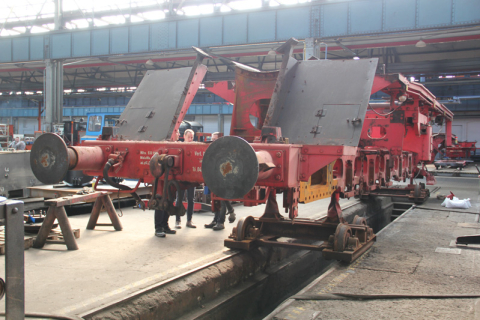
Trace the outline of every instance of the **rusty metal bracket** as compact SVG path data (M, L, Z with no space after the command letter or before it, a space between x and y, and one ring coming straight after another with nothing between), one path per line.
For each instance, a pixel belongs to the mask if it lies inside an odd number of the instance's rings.
M318 126L313 127L311 131L309 132L314 135L315 138L316 136L316 135L321 133L322 129L322 126L316 125Z
M326 115L326 109L322 109L318 110L316 115L314 116L319 117L325 117Z

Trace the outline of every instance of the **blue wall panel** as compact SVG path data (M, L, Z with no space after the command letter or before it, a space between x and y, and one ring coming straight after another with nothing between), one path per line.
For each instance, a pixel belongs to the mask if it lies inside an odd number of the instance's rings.
M112 54L123 53L127 53L128 51L129 39L129 28L127 27L119 27L121 28L117 28L111 29L110 36L110 49Z
M219 114L220 105L212 105L210 109L211 114Z
M55 59L60 58L64 58L71 57L71 36L70 32L65 34L55 34L51 35L50 40L50 50L51 48L50 54L51 58Z
M384 25L385 31L393 31L409 29L415 29L416 0L404 0L400 1L396 0L386 0L385 5L385 10Z
M12 39L13 55L13 61L28 61L29 59L29 43L28 38L22 38L16 38Z
M248 42L253 43L266 41L270 41L276 38L276 11L267 11L263 12L255 12L249 13L248 18Z
M8 103L0 103L0 117L38 117L38 107L20 107L25 100L15 100ZM223 104L192 104L186 114L195 115L205 115L228 114L232 114L233 110L233 106L228 103ZM99 106L94 106L90 107L63 107L63 115L66 116L85 117L88 113L111 112L123 112L126 106L107 106L103 107ZM37 103L33 103L34 106Z
M350 7L349 11L350 15L350 28L349 33L357 34L366 33L377 33L382 31L382 0L371 0L369 1L364 1L354 2L350 3Z
M310 36L310 27L308 23L305 23L305 21L309 21L310 17L310 7L304 7L302 8L296 8L280 10L277 13L277 40L287 40L292 37L299 39L306 38Z
M11 62L12 60L12 39L4 39L0 40L0 62Z
M174 49L177 48L177 26L176 22L169 22L168 26L169 34L168 32L169 38L169 44L168 48Z
M36 37L31 37L29 38L30 42L29 51L30 49L30 60L43 60L44 58L44 40L43 36L34 36Z
M476 0L454 0L454 23L462 24L473 23L477 23L480 19L480 1Z
M324 37L334 36L341 35L346 35L348 32L348 3L340 3L336 4L322 5L321 20L321 36Z
M191 19L187 20L177 21L177 44L178 48L188 48L192 46L199 46L199 19Z
M451 22L452 11L451 10L451 0L417 0L418 5L417 22L417 27L421 28L430 27L442 26L449 25Z
M222 105L221 108L221 113L224 114L229 114L233 112L233 107L231 111L230 109L230 105Z
M92 32L91 51L92 55L105 55L109 53L109 29L102 29L98 30L93 30Z
M223 17L219 16L217 17L213 17L205 18L200 20L200 46L207 46L218 45L222 43Z
M223 38L224 44L241 44L247 42L247 21L248 17L247 14L239 14L237 15L230 15L224 17L224 33Z
M156 50L164 50L169 48L169 23L167 22L163 22L159 23L156 23L151 25L150 32L151 30L150 37L150 46L151 50L155 51Z
M131 26L130 28L130 32L129 36L130 40L130 46L129 51L132 52L141 52L148 51L149 47L149 25L139 25L137 26Z
M90 31L81 31L83 32L79 32L73 33L73 38L72 55L73 57L88 56L90 55L91 43L91 35Z

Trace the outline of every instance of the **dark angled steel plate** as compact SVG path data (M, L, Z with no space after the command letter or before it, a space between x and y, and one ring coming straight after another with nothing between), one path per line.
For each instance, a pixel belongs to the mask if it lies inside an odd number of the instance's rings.
M170 139L178 118L183 119L188 108L184 106L185 101L191 101L195 95L199 84L202 80L208 68L203 65L199 65L190 84L189 79L193 68L189 67L183 68L164 70L151 70L147 72L120 117L118 133L120 140L144 140L155 141L170 140Z
M370 96L378 59L347 60L331 60L301 61L297 62L295 72L288 75L284 81L290 81L283 90L280 101L273 112L269 109L272 119L269 125L281 127L282 135L289 139L290 143L297 144L358 146L359 141Z
M202 172L205 183L216 196L227 199L236 199L241 198L253 188L258 178L258 161L254 150L244 139L234 136L227 136L219 139L210 144L205 153L202 162Z
M57 134L51 133L45 133L35 140L35 142L32 147L30 157L30 162L31 168L36 178L44 184L53 184L63 180L68 170L69 165L68 162L68 158L67 147L65 143Z

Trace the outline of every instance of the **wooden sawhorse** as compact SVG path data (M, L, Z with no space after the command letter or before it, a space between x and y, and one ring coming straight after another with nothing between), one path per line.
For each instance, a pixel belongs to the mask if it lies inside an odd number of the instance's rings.
M46 200L44 203L49 207L46 216L33 245L34 248L43 248L52 229L55 219L57 219L64 238L64 243L67 247L68 250L78 250L78 246L75 239L72 229L67 216L64 206L86 201L96 199L87 225L87 229L93 230L97 225L110 226L114 226L115 230L120 231L123 229L112 202L107 192L96 192L84 195L76 195L54 199ZM100 212L103 206L105 207L112 223L110 224L97 223Z

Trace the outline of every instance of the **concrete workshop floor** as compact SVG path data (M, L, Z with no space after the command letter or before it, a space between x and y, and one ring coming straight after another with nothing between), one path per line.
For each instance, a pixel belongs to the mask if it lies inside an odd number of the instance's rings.
M26 295L26 313L39 312L53 314L80 315L143 289L194 269L224 256L229 250L223 246L223 241L231 232L239 218L249 215L259 216L263 213L264 205L256 207L245 207L236 205L237 221L233 224L226 223L226 230L214 231L202 227L213 219L213 213L194 213L193 220L198 229L185 228L186 217L182 217L182 229L178 230L176 235L169 235L165 238L154 237L153 211L142 211L138 209L124 208L121 220L123 231L117 232L111 227L98 227L94 230L85 230L89 214L69 217L72 227L81 229L81 237L76 240L80 249L76 251L67 251L64 245L48 244L42 249L31 248L25 251ZM424 214L408 218L421 224L410 228L407 223L398 223L407 229L398 233L386 232L380 237L375 249L376 259L382 261L380 254L390 254L382 265L383 272L380 279L392 277L408 276L411 269L419 270L418 261L426 263L424 272L436 264L435 260L418 260L418 255L424 255L423 251L416 253L410 259L409 254L416 251L415 244L424 237L435 242L432 247L448 247L454 229L458 234L467 231L475 234L478 230L458 227L452 217L462 222L469 222L475 215L451 215L448 211L439 213L440 219L433 219L435 211L415 210ZM478 189L478 179L437 177L442 189L438 192L447 194L450 189L461 198L470 197L477 213L479 212ZM478 258L479 251L463 250L461 255L431 254L425 240L421 240L423 250L433 258L446 255L445 260L461 258L467 264L454 270L467 272L461 278L478 286L478 280L469 276L475 266L479 271ZM326 212L329 198L312 203L300 205L299 211L302 218L317 218ZM458 274L444 274L436 269L443 267L444 260L434 271L432 281L436 281L443 286L446 276L449 283L456 283ZM368 292L377 286L371 277L355 284ZM0 276L4 278L4 256L0 256ZM105 212L100 217L99 222L110 222ZM341 200L342 207L357 200ZM405 235L408 239L399 241L395 236ZM174 217L170 217L170 226L174 227ZM433 231L433 235L426 234L423 229ZM282 195L278 195L278 204L282 203ZM391 260L394 266L385 265ZM5 311L3 302L0 311ZM432 203L434 208L440 205ZM405 278L398 278L401 283ZM407 285L404 290L412 288Z
M407 213L385 228L377 237L377 241L371 250L350 266L339 264L329 270L298 294L310 300L289 299L276 309L266 319L293 319L297 320L310 319L480 319L480 299L438 299L346 300L315 300L306 295L318 296L326 293L377 294L455 295L468 294L480 295L480 246L456 246L454 242L457 236L480 234L479 214L480 210L479 180L466 178L436 178L442 188L438 193L447 194L451 189L460 199L471 198L472 209L447 209L440 206L441 202L433 197L423 205Z
M249 215L260 216L264 210L264 205L253 207L246 207L235 205L237 220L232 224L225 222L226 230L216 231L204 228L204 224L210 223L213 218L213 212L194 213L193 222L197 225L197 229L185 228L186 216L182 217L182 228L174 235L169 235L165 238L154 237L154 212L123 207L123 215L120 219L123 226L123 231L113 231L113 227L98 227L93 230L85 230L90 215L81 215L68 217L73 229L80 229L81 236L77 241L80 250L68 251L65 245L48 244L42 249L31 248L25 251L25 263L26 313L79 315L113 301L170 278L174 277L224 256L228 249L223 246L223 240L228 237L239 218ZM314 203L300 205L300 217L315 217L326 211L330 199L325 199ZM5 256L0 256L0 277L5 278L4 268ZM98 222L109 222L108 215L102 212ZM342 200L342 205L356 201L356 199ZM174 217L170 217L170 228L174 227ZM278 195L278 203L282 204L282 195ZM0 311L4 311L4 302L0 307Z

